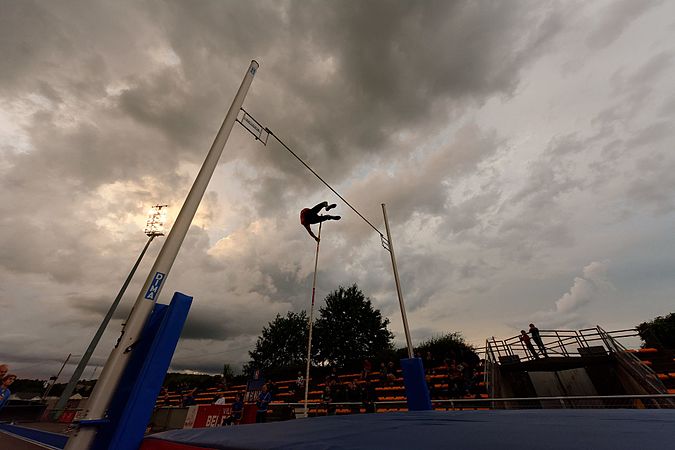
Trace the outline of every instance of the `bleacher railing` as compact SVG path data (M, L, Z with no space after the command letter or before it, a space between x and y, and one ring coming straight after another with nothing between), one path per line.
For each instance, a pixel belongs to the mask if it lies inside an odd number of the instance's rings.
M620 395L598 396L570 396L507 398L444 399L431 400L435 410L484 410L517 409L604 409L626 408L635 409L651 408L670 409L675 408L675 394L656 394L652 395ZM313 402L308 405L310 415L327 415L330 407L338 411L350 409L350 413L364 412L363 404L359 402L336 402L328 404L317 402ZM399 411L407 411L406 400L399 401L381 401L373 402L374 412ZM279 408L291 408L304 411L304 403L275 403L270 405L270 409Z

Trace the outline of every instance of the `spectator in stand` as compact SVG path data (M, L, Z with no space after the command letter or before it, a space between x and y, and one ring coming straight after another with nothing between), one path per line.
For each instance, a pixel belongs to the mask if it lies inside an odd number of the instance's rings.
M471 376L469 384L469 394L473 395L477 398L480 398L479 387L481 381L481 373L478 369L474 369Z
M271 380L270 380L266 383L269 392L271 396L276 396L278 389L278 388L275 383Z
M219 391L223 391L227 390L227 384L228 386L227 379L223 376L218 375L215 379L215 386Z
M227 403L224 392L219 396L219 397L214 403L214 405L226 405Z
M425 378L429 392L430 399L434 399L435 398L437 394L436 393L435 386L430 374L426 374Z
M345 386L337 380L333 379L329 384L331 389L332 397L334 402L341 402L345 401Z
M324 384L327 385L333 380L333 374L334 373L330 372L325 376L324 380Z
M296 401L302 398L303 398L304 391L305 385L305 380L302 374L302 372L298 371L298 376L295 383L293 391L294 398Z
M397 378L396 373L396 369L393 361L389 361L388 365L387 366L387 381L392 385L396 384L395 383Z
M11 396L11 392L9 388L16 379L16 375L12 374L6 374L2 379L0 383L0 411L7 404Z
M385 385L388 379L388 371L387 366L385 362L381 362L380 365L379 369L379 373L380 383Z
M168 389L164 388L163 386L160 392L160 398L161 398L160 402L160 406L165 407L171 406L170 405L170 401Z
M462 381L462 375L454 358L448 365L448 394L450 398L457 398L460 396Z
M364 407L366 413L375 413L375 398L376 396L374 387L370 381L366 380L362 388L361 393L361 400Z
M191 406L196 404L196 400L195 397L197 389L198 388L193 388L195 389L190 390L187 395L183 397L182 402L182 406L185 407Z
M187 383L183 382L178 385L178 391L181 396L184 396L186 392L188 389Z
M257 409L256 416L256 423L262 423L266 422L266 418L269 407L269 403L271 402L272 398L267 384L264 384L256 402Z
M450 363L448 359L443 359L442 363L438 367L440 374L445 374L448 378L450 375Z
M232 410L231 415L224 420L224 424L229 425L237 424L241 421L244 405L243 398L243 394L240 393L236 395L235 400L232 405Z
M347 384L345 391L345 398L344 396L346 402L361 402L361 393L359 388L355 381L352 381ZM350 406L351 413L360 413L360 405L355 404Z
M434 372L435 367L435 362L433 358L431 351L427 351L425 356L424 359L424 367L433 374Z
M468 365L466 362L461 362L457 364L457 370L459 375L458 382L458 388L460 398L464 397L468 392L468 385L470 377L470 373L467 373L467 369Z
M326 410L326 415L335 415L336 411L336 407L334 403L333 394L332 390L330 385L327 385L324 390L322 397L322 405Z
M5 364L1 364L0 367L0 380L7 374L8 370L8 366Z
M361 379L366 380L367 380L369 376L372 371L372 364L370 360L368 359L364 359L363 363L363 367L361 375Z
M548 357L547 353L546 348L541 338L539 329L533 324L531 322L529 325L529 331L532 337L532 339L536 344L540 351L544 356L544 357Z
M521 330L521 332L520 341L524 343L527 348L534 357L535 359L539 359L539 356L531 342L530 338L525 330Z

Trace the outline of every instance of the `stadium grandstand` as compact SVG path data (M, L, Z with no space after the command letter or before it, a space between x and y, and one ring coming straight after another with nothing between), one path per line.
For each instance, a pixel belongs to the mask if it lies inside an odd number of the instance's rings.
M546 414L536 416L538 421L550 414L573 414L566 418L569 422L594 423L606 414L609 418L617 411L665 411L669 414L675 413L675 351L662 348L628 348L620 342L636 342L636 329L609 331L596 327L582 330L540 330L547 356L532 354L517 336L500 339L490 337L479 351L480 361L449 360L443 356L426 367L426 379L435 412L439 414L454 412L448 416L403 416L414 426L421 417L429 423L445 420L460 411L470 421L492 417L489 427L507 419L497 411L518 411L533 421L532 409ZM256 398L262 383L268 383L273 396L266 414L268 422L298 422L291 427L305 427L314 422L303 418L305 413L304 386L296 379L252 380L246 384L207 387L197 391L189 386L173 391L163 390L157 398L153 415L147 427L148 435L161 437L176 432L170 430L219 428L229 437L238 426L255 422ZM346 416L357 416L376 429L380 422L367 413L404 413L408 412L406 390L401 368L385 374L377 370L367 373L352 371L322 372L318 370L310 382L307 410L309 417L332 416L344 417L349 428L358 425ZM11 405L2 412L2 418L19 425L3 425L4 438L22 436L22 429L56 431L56 442L52 448L59 448L58 435L67 440L70 424L86 406L87 399L73 398L56 423L50 422L53 400L30 412ZM231 407L239 393L245 398L243 414L234 421L226 421L232 414ZM158 443L151 440L143 448L153 449ZM184 405L187 394L192 396L190 405ZM211 435L197 434L205 439L218 439ZM652 435L661 438L660 432L651 430ZM593 414L578 410L594 410Z

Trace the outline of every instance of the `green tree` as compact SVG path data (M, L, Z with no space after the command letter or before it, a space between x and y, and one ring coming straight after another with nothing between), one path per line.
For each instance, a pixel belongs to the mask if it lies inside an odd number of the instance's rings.
M659 316L650 321L641 323L637 327L638 332L643 342L643 348L651 347L656 348L675 349L675 313L670 313L665 317Z
M229 363L224 363L223 366L223 370L222 374L224 379L228 380L233 379L235 375L234 371L232 367Z
M393 334L387 328L389 322L388 318L383 318L379 310L374 309L371 302L355 284L347 288L341 286L326 297L326 305L320 309L318 318L315 324L315 335L316 339L314 345L317 351L313 358L319 364L324 363L351 368L357 366L365 358L372 358L380 354L391 350Z
M176 391L182 386L189 388L197 388L199 391L210 387L216 386L220 378L218 375L198 374L176 373L166 373L163 384L169 391Z
M432 337L422 343L415 349L423 359L429 351L434 361L438 363L445 359L453 359L458 362L462 361L474 364L478 362L479 358L474 349L471 345L467 344L461 334L457 332L443 334L436 337Z
M32 393L36 396L40 396L44 393L45 389L45 380L31 379L16 379L10 388L12 392Z
M305 311L298 313L288 312L285 318L278 314L274 320L264 327L257 341L253 351L248 351L251 359L244 369L249 375L254 369L259 369L268 375L287 373L302 366L306 361L308 330L308 320Z

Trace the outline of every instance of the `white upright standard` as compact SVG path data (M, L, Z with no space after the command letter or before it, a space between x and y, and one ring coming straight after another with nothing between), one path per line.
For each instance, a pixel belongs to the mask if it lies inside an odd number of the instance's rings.
M414 354L407 318L400 282L395 255L393 243L391 236L385 204L383 202L382 207L383 213L387 236L388 250L390 254L391 258L395 281L402 317L408 352L408 358L413 358Z
M96 433L96 427L86 425L87 421L104 419L109 403L136 343L163 286L218 162L254 76L259 66L256 61L252 61L249 67L222 125L212 145L174 224L160 252L123 328L121 336L108 359L89 399L83 419L84 423L69 440L65 448L67 450L86 450L90 448Z

